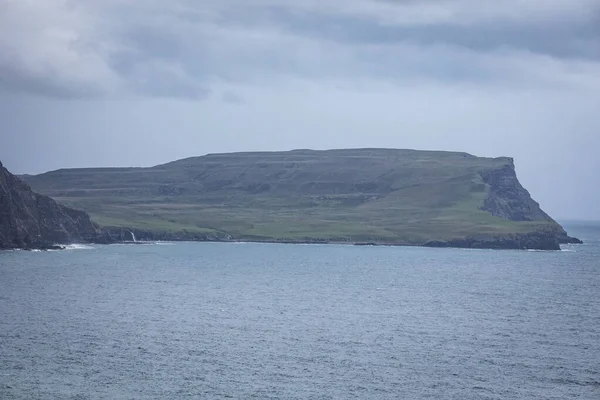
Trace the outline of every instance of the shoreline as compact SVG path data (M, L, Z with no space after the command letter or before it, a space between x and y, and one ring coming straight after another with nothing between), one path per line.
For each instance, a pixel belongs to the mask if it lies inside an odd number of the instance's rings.
M349 239L344 237L325 239L300 238L296 239L286 238L272 238L256 236L242 236L234 237L223 232L209 234L185 231L174 232L141 230L118 227L104 227L101 234L90 242L95 242L99 244L108 244L117 242L126 243L132 243L131 238L133 233L138 241L165 241L178 242L182 241L199 242L222 242L226 243L235 242L284 244L338 244L362 246L406 246L440 248L461 248L523 250L560 250L560 244L578 244L582 243L579 239L570 237L554 231L536 231L524 233L510 233L493 236L485 235L461 237L439 240L434 239L406 242L372 238L364 240Z
M493 240L458 239L446 241L428 241L423 244L376 241L361 242L337 240L299 240L239 239L201 238L175 238L166 240L147 238L134 241L127 240L76 242L65 244L43 245L24 248L2 248L0 251L51 251L68 250L68 246L81 245L143 245L157 243L229 243L270 244L303 245L339 245L365 247L409 247L487 250L515 250L526 251L530 250L545 251L562 251L560 244L584 244L581 240L575 238L571 241L564 243L552 242L550 246L527 246L525 242L520 244L516 241L500 238Z

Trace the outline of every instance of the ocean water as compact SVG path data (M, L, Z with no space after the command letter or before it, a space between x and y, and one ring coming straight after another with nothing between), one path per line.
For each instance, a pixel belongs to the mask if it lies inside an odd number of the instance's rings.
M0 252L0 399L404 399L600 399L600 226L578 226L570 230L587 241L582 246L566 246L562 252L540 252L343 246L195 243L95 246L74 246L65 252Z

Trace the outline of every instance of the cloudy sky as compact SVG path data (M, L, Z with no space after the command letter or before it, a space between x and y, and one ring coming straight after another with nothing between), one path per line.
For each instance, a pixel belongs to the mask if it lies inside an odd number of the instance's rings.
M180 158L216 152L310 148L388 147L466 151L481 156L514 156L520 179L547 211L559 218L600 219L600 0L289 0L0 0L0 160L15 173L37 173L64 167L99 166L149 166Z

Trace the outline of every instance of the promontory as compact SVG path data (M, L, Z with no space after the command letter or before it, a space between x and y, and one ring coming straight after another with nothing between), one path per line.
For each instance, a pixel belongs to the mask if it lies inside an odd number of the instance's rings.
M216 154L190 158L148 168L102 168L64 169L21 178L36 191L52 198L62 205L84 211L114 240L129 240L134 235L140 240L208 240L307 243L345 243L512 249L533 249L556 250L563 243L576 243L555 220L545 213L518 181L513 158L481 158L466 153L386 149L349 149L323 151L305 150Z

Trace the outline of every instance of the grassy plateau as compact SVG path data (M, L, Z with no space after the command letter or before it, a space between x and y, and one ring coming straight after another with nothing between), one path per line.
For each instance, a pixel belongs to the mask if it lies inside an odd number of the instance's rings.
M482 158L462 153L384 149L268 152L217 154L185 159L149 168L111 168L65 169L22 178L36 191L52 197L62 204L88 212L94 221L104 226L133 228L159 232L191 232L219 235L243 240L338 241L421 244L429 240L447 240L455 238L525 233L556 226L555 222L542 211L517 182L511 158ZM512 220L485 209L486 200L495 195L504 202L491 181L484 179L492 171L499 171L503 185L515 185L523 204L513 198L502 207L523 207L530 213L519 220ZM511 189L502 187L510 195ZM501 174L511 175L503 179Z

